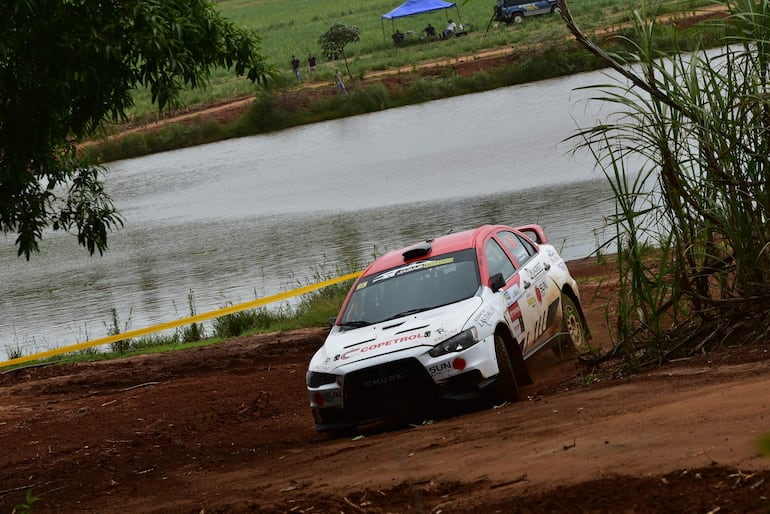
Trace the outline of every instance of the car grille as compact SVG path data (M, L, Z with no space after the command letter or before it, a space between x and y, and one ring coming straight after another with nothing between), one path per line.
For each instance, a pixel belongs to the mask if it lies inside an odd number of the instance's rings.
M349 416L360 420L380 418L391 414L406 413L416 407L430 402L436 399L436 386L423 366L414 358L399 360L349 373L344 380L344 399L345 409Z

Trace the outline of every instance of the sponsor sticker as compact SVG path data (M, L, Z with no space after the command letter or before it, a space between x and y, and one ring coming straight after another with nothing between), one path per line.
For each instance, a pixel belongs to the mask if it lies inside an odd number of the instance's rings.
M503 295L505 299L507 306L510 306L520 298L523 293L523 291L519 284L515 284L507 290L504 291Z
M347 360L361 354L372 352L380 349L430 337L431 333L429 330L425 332L421 332L382 341L365 344L356 348L352 348L340 354L335 355L334 361L343 360Z
M432 376L443 375L449 372L452 368L451 362L445 362L429 366L428 371Z
M528 273L531 279L534 279L540 275L544 272L544 268L542 263L538 262L534 264L534 265L527 269L527 273Z
M474 319L477 325L491 325L490 319L493 317L494 311L493 307L489 307L478 314Z
M332 391L320 391L323 397L326 402L333 402L337 400L342 400L342 390L334 390Z
M520 341L520 337L524 331L524 322L522 317L520 317L513 321L512 327L513 333L516 339Z
M401 373L392 373L394 374L385 375L366 380L363 383L364 387L371 388L403 380L406 377Z
M415 271L453 263L454 261L454 257L446 257L448 258L433 260L416 262L402 267L393 269L380 274L371 281L374 283L394 277L403 274Z

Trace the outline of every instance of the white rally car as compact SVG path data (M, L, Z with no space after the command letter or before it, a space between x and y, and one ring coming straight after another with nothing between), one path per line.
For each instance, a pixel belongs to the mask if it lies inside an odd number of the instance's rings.
M502 401L516 401L519 396L518 385L532 383L524 361L542 348L571 346L583 351L589 337L579 299L578 287L561 257L537 224L514 228L501 225L486 225L475 229L447 235L383 255L372 263L353 284L323 346L313 355L305 378L317 431L339 430L400 415L407 415L443 400L466 400L487 397Z

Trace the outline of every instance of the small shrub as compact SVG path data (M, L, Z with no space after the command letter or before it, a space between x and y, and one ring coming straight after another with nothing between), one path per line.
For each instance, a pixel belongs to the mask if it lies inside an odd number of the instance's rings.
M281 314L274 314L264 307L259 309L242 311L219 317L214 320L213 325L214 334L218 337L223 338L227 338L236 337L249 332L267 328L282 318Z
M24 356L23 350L18 346L12 347L6 346L5 350L9 360L20 358Z
M268 132L282 128L284 128L287 115L286 111L281 108L276 104L274 96L268 92L263 92L257 96L256 100L252 105L244 119L243 122L258 132Z
M31 489L27 489L25 497L23 503L18 504L13 507L12 514L22 514L31 513L33 504L41 499L33 495Z
M118 314L116 308L111 308L111 326L107 327L107 335L110 336L117 335L127 331L130 325L132 311L129 311L129 319L125 322L123 330L121 330ZM125 353L130 347L130 340L119 340L110 344L112 351L118 353Z
M203 325L199 323L193 323L182 328L181 333L181 340L186 343L200 341L205 338L205 331ZM188 294L188 303L190 315L191 317L196 315L196 311L194 303L194 294L191 288Z

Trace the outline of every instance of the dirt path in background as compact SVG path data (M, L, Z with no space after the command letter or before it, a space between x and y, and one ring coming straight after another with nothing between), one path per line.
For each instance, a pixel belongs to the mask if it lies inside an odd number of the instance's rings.
M364 88L376 83L380 83L390 90L408 87L409 83L415 79L439 75L442 69L452 67L458 75L469 76L481 70L492 70L515 61L517 55L525 54L527 50L520 46L515 48L508 46L478 52L453 58L421 62L405 67L367 72L363 79L357 80L350 85L357 88ZM159 120L137 126L128 126L121 133L110 137L119 137L131 133L157 130L164 125L172 123L191 123L206 119L224 123L231 122L247 110L253 101L253 95L206 106L193 106L182 112L173 113ZM280 105L289 111L303 108L321 98L335 96L336 90L333 81L308 82L280 93L277 100ZM725 6L718 4L658 18L657 23L673 23L684 29L703 20L726 13ZM630 25L624 24L591 33L597 36L611 34ZM477 31L486 30L486 27L478 27Z
M770 344L766 341L678 362L654 371L619 378L595 380L572 359L560 359L549 352L529 362L536 383L524 389L524 401L434 419L412 426L372 426L355 437L333 438L315 433L303 382L308 359L325 337L326 329L309 329L237 339L210 347L103 362L33 368L0 374L0 512L10 512L29 490L42 499L33 506L36 513L177 513L286 512L323 513L537 513L544 512L599 513L766 513L770 507L770 459L758 455L757 437L770 431ZM616 303L611 265L598 266L588 260L571 263L596 341L606 343L605 308Z

